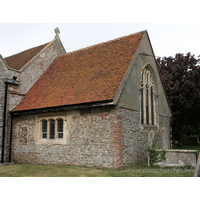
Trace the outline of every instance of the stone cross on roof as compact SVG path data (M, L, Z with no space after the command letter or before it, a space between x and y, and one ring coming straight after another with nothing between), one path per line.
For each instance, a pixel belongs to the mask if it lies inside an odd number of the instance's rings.
M54 29L54 30L57 36L58 35L60 34L60 31L58 27Z

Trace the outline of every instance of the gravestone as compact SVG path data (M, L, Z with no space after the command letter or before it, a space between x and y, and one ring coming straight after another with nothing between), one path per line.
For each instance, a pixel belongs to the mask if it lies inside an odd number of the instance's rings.
M194 177L200 177L200 152L198 158L198 159L195 170L194 175Z
M153 131L151 131L149 132L148 143L151 149L155 135L155 132Z
M148 144L151 149L152 147L153 141L155 138L155 132L154 131L150 131L149 133L148 140ZM150 159L148 155L148 166L150 165L149 161L150 162L149 158Z
M161 128L161 132L162 142L162 148L165 149L169 149L170 143L169 138L169 134L168 130L165 126Z

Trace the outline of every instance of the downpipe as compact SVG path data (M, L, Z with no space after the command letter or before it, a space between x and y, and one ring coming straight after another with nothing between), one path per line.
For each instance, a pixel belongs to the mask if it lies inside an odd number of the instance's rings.
M15 76L14 75L12 79L10 79L6 78L5 81L5 90L4 105L3 122L2 140L2 144L1 159L1 163L4 163L4 157L5 141L5 133L6 123L6 119L7 103L7 96L8 84L19 85L20 85L20 81L17 81L17 77ZM11 126L10 139L9 156L9 161L11 161L11 150L12 134L12 113L11 116Z
M10 134L10 139L9 152L9 163L11 163L11 153L12 139L12 134L13 120L13 115L11 112L11 121Z

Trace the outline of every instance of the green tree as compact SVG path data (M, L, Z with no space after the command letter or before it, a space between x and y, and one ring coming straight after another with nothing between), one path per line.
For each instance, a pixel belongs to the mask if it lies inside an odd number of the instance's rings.
M173 113L171 122L172 130L172 134L178 134L178 143L180 147L183 142L184 136L189 132L198 132L200 126L200 122L199 118L200 114L200 67L199 62L200 64L200 59L195 58L195 55L191 55L191 53L187 53L186 55L182 54L176 54L174 58L170 57L158 58L157 62L161 76L162 81L166 90L166 93Z

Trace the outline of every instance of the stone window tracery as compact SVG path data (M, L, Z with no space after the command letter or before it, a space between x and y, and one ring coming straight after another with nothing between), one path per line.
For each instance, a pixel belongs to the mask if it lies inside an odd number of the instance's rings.
M148 65L147 67L146 67L142 70L141 77L140 92L141 90L141 124L150 125L156 125L156 105L155 85L154 81L153 74L150 69Z

